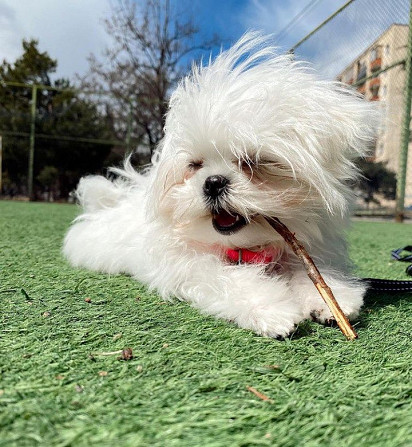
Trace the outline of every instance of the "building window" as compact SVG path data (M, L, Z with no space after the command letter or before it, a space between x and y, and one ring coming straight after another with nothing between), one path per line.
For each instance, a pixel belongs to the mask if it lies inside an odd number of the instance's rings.
M390 48L389 44L385 46L385 56L388 56L390 52Z
M367 68L365 63L363 61L361 64L360 60L357 64L357 72L358 72L356 80L358 82L366 78L367 72ZM363 81L362 84L364 83Z
M371 100L374 101L379 100L379 86L373 86L370 90L372 95Z
M382 60L381 57L381 52L380 47L376 47L371 50L370 55L370 69L372 72L380 69Z

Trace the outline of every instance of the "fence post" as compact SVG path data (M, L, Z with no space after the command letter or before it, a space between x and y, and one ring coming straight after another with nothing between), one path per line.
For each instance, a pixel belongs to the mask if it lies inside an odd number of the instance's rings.
M133 103L131 99L129 99L129 108L127 120L126 144L126 149L127 155L129 155L131 151L131 136L132 130L133 110Z
M410 132L411 111L412 89L412 17L412 0L411 0L410 5L408 39L407 52L405 66L405 95L404 112L402 128L401 147L399 157L399 168L397 182L397 199L395 220L398 222L403 222L404 218L405 193L406 185L407 164Z
M0 197L2 193L2 158L3 152L2 139L2 135L0 135Z
M32 87L31 110L30 140L29 155L28 180L28 192L29 200L34 200L33 182L34 164L35 137L35 122L36 116L37 94L37 85L33 83Z

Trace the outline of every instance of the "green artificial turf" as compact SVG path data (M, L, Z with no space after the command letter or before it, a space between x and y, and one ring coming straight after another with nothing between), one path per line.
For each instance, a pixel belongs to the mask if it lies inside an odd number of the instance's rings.
M347 342L338 329L324 327L311 322L303 323L291 338L283 342L261 337L226 322L203 316L185 303L166 303L127 276L113 276L74 269L67 264L60 253L63 234L78 210L72 205L0 202L0 446L17 446L146 446L405 446L412 446L412 349L412 295L392 296L369 295L364 309L356 325L360 338L354 342ZM356 221L350 235L352 257L358 265L358 275L406 279L405 264L390 261L390 249L412 243L412 225ZM126 347L133 348L134 358L128 361L118 360L119 354L106 356L95 354L120 350ZM249 385L271 399L264 401L248 390Z

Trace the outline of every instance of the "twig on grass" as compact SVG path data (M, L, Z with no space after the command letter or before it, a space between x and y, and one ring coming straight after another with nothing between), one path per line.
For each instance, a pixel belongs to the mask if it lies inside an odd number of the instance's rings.
M20 291L21 293L27 301L33 301L31 297L29 295L24 288L21 288Z
M90 357L93 358L96 356L110 356L120 354L122 355L118 357L118 360L129 360L133 359L133 352L132 348L125 348L122 350L113 351L107 352L94 352L90 354Z
M104 352L94 352L90 354L93 356L109 356L119 354L123 353L122 352L122 350L116 350L118 351Z
M246 389L255 395L259 398L264 401L267 401L273 403L273 400L269 398L269 397L250 386L247 386Z
M353 328L337 302L331 290L326 283L313 261L304 247L295 236L278 218L268 217L264 216L268 222L283 238L303 264L309 277L312 281L323 299L332 313L339 327L348 340L353 340L359 337Z

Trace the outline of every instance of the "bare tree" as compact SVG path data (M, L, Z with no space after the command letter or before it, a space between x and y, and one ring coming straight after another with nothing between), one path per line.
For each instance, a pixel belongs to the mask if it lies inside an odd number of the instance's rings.
M91 71L83 85L109 89L113 96L111 100L105 102L106 112L117 138L126 139L131 137L150 148L151 154L162 135L165 115L167 110L167 101L172 87L187 69L189 53L210 48L217 42L216 35L208 41L202 40L201 44L197 43L199 30L193 19L171 9L170 0L147 0L136 2L129 0L117 0L111 15L105 22L106 30L113 39L114 43L112 47L106 50L106 60L99 62L95 56L90 57Z

